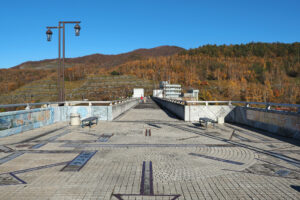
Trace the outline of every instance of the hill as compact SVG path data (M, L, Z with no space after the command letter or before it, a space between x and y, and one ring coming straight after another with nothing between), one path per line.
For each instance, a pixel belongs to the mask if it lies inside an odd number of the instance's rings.
M200 89L200 99L205 100L236 100L266 102L293 103L300 104L300 43L285 44L283 43L250 43L239 45L207 45L194 49L186 50L172 56L152 58L128 62L114 68L113 70L121 74L130 74L142 78L150 79L155 81L166 80L171 80L172 83L180 83L185 89L192 88L196 88Z
M300 43L285 44L281 43L251 43L238 45L207 45L188 50L177 47L164 46L151 49L140 49L127 53L116 55L107 55L97 54L76 58L67 59L68 67L65 71L66 93L67 100L78 100L85 98L92 100L112 100L118 97L130 95L133 87L146 87L146 94L150 95L152 90L163 80L169 80L173 83L180 83L183 87L184 91L190 88L200 89L199 100L233 100L286 103L295 103L300 104ZM57 99L56 84L56 65L55 60L44 60L37 62L30 62L24 63L12 69L0 70L0 103L13 103L47 101L53 101Z
M87 75L85 79L74 81L65 81L66 97L67 100L81 100L85 99L94 100L115 100L127 97L132 95L133 88L141 87L145 89L145 93L149 95L152 91L153 87L153 82L149 80L145 80L128 75ZM7 94L0 95L0 103L13 103L36 102L40 102L57 101L57 95L56 74L51 74L53 75L32 82L20 87L17 89Z
M56 79L56 72L58 64L56 59L46 59L46 60L26 62L9 69L0 69L0 103L11 103L34 102L41 101L54 101L57 99L56 90L57 86ZM100 74L106 76L110 76L110 68L130 61L146 59L151 57L168 56L175 54L184 50L183 48L172 46L161 46L156 48L146 49L139 49L126 53L115 55L110 55L96 54L75 58L66 58L66 65L65 73L66 81L66 85L69 85L71 90L77 91L75 90L84 87L78 84L80 82L85 85L88 89L86 90L87 94L81 91L80 97L75 95L70 95L73 100L76 96L80 99L83 97L92 99L96 95L86 95L91 94L89 85L89 79L91 76ZM107 99L109 95L105 92L101 94L103 99ZM122 88L126 86L121 84ZM137 84L140 81L136 80ZM117 88L114 85L113 88ZM131 86L128 88L132 89Z
M102 67L109 68L113 66L119 65L126 62L136 60L140 60L145 59L151 57L165 56L169 56L180 52L185 49L179 47L173 46L160 46L155 48L147 49L139 49L126 53L115 55L94 54L81 57L73 58L65 58L66 67L71 67L75 65L75 64L96 65L96 67L100 68ZM57 59L46 59L48 60L36 61L31 61L23 63L14 67L14 69L57 69Z

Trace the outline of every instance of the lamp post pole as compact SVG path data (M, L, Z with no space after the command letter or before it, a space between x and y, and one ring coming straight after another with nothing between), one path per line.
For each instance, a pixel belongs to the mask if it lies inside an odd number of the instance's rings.
M79 36L80 31L81 27L79 25L80 21L59 21L59 25L57 26L47 26L46 28L48 29L46 33L47 35L47 41L51 41L52 33L51 29L58 29L59 34L58 45L58 82L57 80L58 88L58 101L60 102L65 101L65 93L64 78L65 58L65 24L76 24L74 28L75 30L75 35L78 36ZM61 29L63 29L63 47L62 64L61 62Z

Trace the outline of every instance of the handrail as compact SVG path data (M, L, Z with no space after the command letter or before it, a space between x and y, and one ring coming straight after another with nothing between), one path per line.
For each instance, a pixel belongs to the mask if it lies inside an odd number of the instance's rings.
M298 104L289 104L281 103L263 102L255 102L237 101L185 101L173 99L168 99L162 98L163 100L170 101L176 103L176 102L181 103L188 103L186 104L193 103L203 104L210 103L220 103L237 104L252 104L261 105L276 106L291 107L295 107L300 108L300 105Z
M298 111L296 112L300 113L300 105L298 104L289 104L281 103L263 102L255 102L237 101L186 101L175 99L171 99L161 98L155 97L157 98L166 101L178 104L185 105L204 104L207 106L210 104L216 104L216 103L232 105L233 104L244 104L245 107L250 107L250 105L264 105L266 110L270 110L271 108L271 106L286 107L291 107L298 108Z
M50 106L56 104L62 104L66 105L75 104L90 104L88 105L97 104L108 104L112 105L121 103L126 102L130 100L132 100L132 98L128 98L126 99L121 100L105 101L73 101L55 102L49 102L31 103L13 104L0 104L0 108L4 108L19 107L24 106L28 109L30 109L31 106L36 106L45 105Z
M15 107L28 106L43 105L59 104L66 103L64 102L41 102L39 103L31 103L15 104L4 104L0 105L0 108L4 108Z

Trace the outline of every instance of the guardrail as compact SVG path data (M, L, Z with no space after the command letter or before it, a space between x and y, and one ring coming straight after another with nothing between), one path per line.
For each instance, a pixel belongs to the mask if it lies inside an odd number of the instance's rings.
M48 107L60 105L73 106L75 106L79 104L87 104L90 106L92 106L94 104L105 104L114 105L126 102L132 100L132 98L128 98L128 99L119 100L109 101L72 101L54 102L49 102L31 103L13 104L0 104L0 108L4 108L21 107L27 107L24 109L28 110L32 108L30 107L37 106L44 106Z
M66 102L42 102L40 103L31 103L15 104L4 104L0 105L0 108L5 108L16 107L20 107L25 106L29 108L29 110L31 106L47 105L48 107L48 105L57 104L62 104Z
M217 104L225 104L231 106L231 105L244 104L241 106L247 107L251 107L251 105L263 105L266 110L272 110L272 107L285 107L294 108L297 110L296 112L300 113L300 105L298 104L288 104L280 103L262 102L255 102L237 101L186 101L174 99L172 99L160 98L163 100L174 103L184 105L200 105L202 104L208 106L208 105Z
M272 110L272 107L285 107L296 108L298 113L300 113L300 105L298 104L287 104L281 103L261 102L257 102L235 101L186 101L174 99L172 99L160 98L163 100L174 103L184 105L200 105L202 104L208 106L208 105L217 104L223 104L230 105L243 104L243 106L247 107L251 107L251 105L264 105L265 109L268 110ZM79 104L89 104L87 105L91 106L94 104L105 104L114 105L118 104L132 100L132 98L128 98L128 99L109 101L75 101L53 102L46 102L34 103L12 104L8 104L0 105L0 108L22 107L24 107L25 106L27 110L34 106L41 106L46 105L46 107L57 105L75 106Z

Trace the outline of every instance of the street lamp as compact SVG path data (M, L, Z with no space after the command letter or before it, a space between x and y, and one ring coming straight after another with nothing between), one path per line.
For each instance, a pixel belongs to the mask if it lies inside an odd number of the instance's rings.
M52 34L53 34L51 30L52 29L48 29L46 33L47 35L47 41L51 41Z
M76 24L74 28L75 30L75 35L78 36L80 35L80 31L81 27L80 28L79 24Z
M74 28L75 30L75 36L79 36L81 27L79 25L80 21L59 21L59 25L58 26L46 27L48 29L46 32L47 37L47 41L51 41L53 32L52 34L51 28L52 29L58 29L59 33L58 46L58 63L59 61L58 70L58 101L60 102L65 101L65 97L64 80L64 70L65 50L65 24L76 24ZM62 46L63 46L62 65L61 62L61 29L63 29L63 39Z

